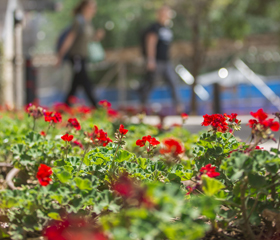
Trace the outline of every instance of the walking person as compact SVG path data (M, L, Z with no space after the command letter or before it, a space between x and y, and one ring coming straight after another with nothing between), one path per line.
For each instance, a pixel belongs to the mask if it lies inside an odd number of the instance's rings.
M57 65L59 65L66 55L72 64L73 76L71 87L66 97L65 102L68 105L72 104L70 103L71 96L74 96L78 87L82 86L91 104L95 107L97 107L97 101L95 96L92 92L93 88L88 75L87 69L88 49L88 45L91 41L96 40L100 41L104 36L104 32L100 31L95 32L92 24L92 20L96 13L97 7L97 3L93 0L82 0L77 6L74 10L74 19L73 23L68 32L58 52L58 61Z
M146 63L146 74L143 83L138 90L140 95L140 99L144 109L148 101L149 96L154 86L157 75L162 76L165 81L168 85L171 91L174 106L177 113L182 113L183 110L180 101L178 91L176 86L177 76L170 61L169 50L171 43L173 39L173 34L171 30L168 26L170 22L171 18L171 9L167 6L163 6L158 10L157 15L157 21L149 26L142 36L142 49L143 53Z

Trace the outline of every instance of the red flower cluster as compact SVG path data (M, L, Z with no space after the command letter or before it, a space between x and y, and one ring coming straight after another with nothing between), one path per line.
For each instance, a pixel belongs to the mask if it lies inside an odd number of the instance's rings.
M256 146L255 149L258 150L263 150L265 148L258 146Z
M259 130L261 129L257 129L257 125L260 125L263 130L265 131L268 129L270 129L272 131L278 131L280 126L278 122L273 119L266 119L268 118L268 114L263 111L263 109L259 109L256 113L252 112L250 113L253 117L257 119L258 120L252 119L250 119L248 124L250 127L251 128L255 130Z
M230 123L234 123L238 124L239 122L239 120L237 118L237 113L233 113L230 115L224 114L224 115L228 120Z
M138 206L144 205L146 208L150 208L154 207L154 203L151 200L147 195L146 193L146 189L138 185L130 178L125 174L124 174L115 181L112 185L112 189L118 194L126 199L129 199L134 201L128 201L134 204L137 203Z
M43 116L44 116L44 109L41 107L34 105L31 103L30 103L26 106L25 111L29 114L27 115L34 117L32 118L37 119Z
M61 122L62 120L61 114L58 112L52 113L54 112L46 112L48 111L44 112L45 120L47 122L55 122L53 123Z
M126 176L122 176L112 185L112 189L120 195L127 198L131 196L133 192L134 186L132 185L134 185L131 179L130 179Z
M111 108L111 103L109 101L105 100L102 100L97 103L107 110L107 114L109 117L113 117L114 118L118 116L120 114L117 111Z
M81 147L79 148L83 149L84 148L82 144L81 142L80 144L80 142L76 140L71 143L75 146Z
M62 140L68 142L72 141L73 137L73 135L70 135L67 133L61 137Z
M155 146L161 143L158 141L154 138L153 138L149 135L147 136L142 137L142 139L137 140L136 143L137 146L141 147L145 146L145 145L147 141L150 145Z
M216 172L216 168L214 165L212 168L211 164L207 164L206 166L201 168L200 170L201 174L206 174L208 177L213 178L220 176L220 173L218 172Z
M90 108L86 106L81 106L77 108L77 111L80 113L87 114L91 112L91 108Z
M41 185L44 186L45 186L49 185L51 180L50 177L52 174L53 173L51 168L44 164L40 164L36 177Z
M98 145L107 146L108 144L109 143L113 141L108 137L107 132L105 132L101 129L98 129L98 128L95 124L94 129L93 137L90 139L94 142L92 143L97 143Z
M105 100L101 100L101 102L100 100L98 104L105 108L110 108L111 107L111 103L109 101Z
M76 118L70 118L69 117L68 122L71 127L73 127L77 130L81 130L81 128L80 124Z
M121 135L125 135L128 131L129 130L125 129L123 124L121 124L119 128L119 132Z
M43 131L42 132L41 130L40 135L44 137L46 136L46 133Z
M214 129L214 130L222 132L226 132L228 129L228 125L226 117L225 117L221 114L217 114L209 115L207 114L203 116L204 120L202 124L202 126L207 126L211 125Z
M183 113L182 112L181 116L183 120L187 120L189 116L187 115L189 114Z
M108 116L113 117L113 118L118 116L119 115L118 111L115 110L111 108L106 110L108 111L107 112Z
M105 234L101 231L97 229L93 229L90 225L83 220L76 218L71 217L73 218L67 217L69 218L63 221L54 221L53 224L46 228L44 232L44 236L49 240L85 240L89 239L94 240L106 240L108 239Z
M184 153L184 148L182 144L177 140L173 138L167 138L162 141L163 147L160 151L161 154L171 154L175 156L179 156L177 155Z

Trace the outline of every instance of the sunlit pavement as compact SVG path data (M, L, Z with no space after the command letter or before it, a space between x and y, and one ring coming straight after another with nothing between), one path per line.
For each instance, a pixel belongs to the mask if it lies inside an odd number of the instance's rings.
M209 128L200 125L203 121L203 116L190 116L184 125L184 127L188 129L191 133L196 133L209 129ZM238 119L242 120L241 121L241 130L235 132L235 135L244 141L248 141L250 140L250 136L251 130L248 125L246 126L249 120L253 118L252 116L248 115L244 116L238 116ZM169 116L164 118L164 126L171 126L174 124L182 124L182 120L180 116ZM160 123L160 120L158 116L146 116L144 119L144 123L150 124L152 125L156 125ZM261 145L260 146L267 150L271 148L277 148L278 144L271 140L269 140L269 141ZM138 123L139 121L138 117L134 117L130 120L134 123ZM274 133L275 137L278 143L279 135L279 130L277 133ZM275 118L272 115L268 117Z

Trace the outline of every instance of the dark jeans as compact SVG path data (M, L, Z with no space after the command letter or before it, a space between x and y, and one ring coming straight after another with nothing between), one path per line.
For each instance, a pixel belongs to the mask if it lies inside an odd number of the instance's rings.
M165 81L169 87L171 91L172 98L175 106L179 105L180 104L180 100L178 90L176 84L178 77L175 72L171 63L167 61L157 61L157 66L155 71L147 71L143 83L140 87L138 91L139 91L141 103L144 105L146 105L148 101L149 96L153 88L154 88L157 75L160 75Z
M65 104L70 105L69 101L71 96L74 96L76 91L79 86L83 87L86 94L91 103L94 107L97 107L97 102L95 97L93 93L92 92L92 85L89 79L86 68L86 59L82 58L79 56L74 56L76 57L71 57L70 59L72 66L73 72L73 76L71 88L65 100Z

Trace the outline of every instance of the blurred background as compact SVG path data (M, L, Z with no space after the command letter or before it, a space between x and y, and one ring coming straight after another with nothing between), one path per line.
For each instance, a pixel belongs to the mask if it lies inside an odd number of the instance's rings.
M155 10L166 3L172 7L172 21L170 25L175 37L171 50L172 62L178 76L178 84L186 113L198 115L222 112L245 114L263 107L268 112L280 111L280 40L280 0L154 0L98 0L98 12L93 21L95 28L105 28L107 37L101 42L106 54L105 59L90 64L90 74L98 99L106 99L111 102L115 108L138 108L139 100L136 90L139 86L144 75L144 62L140 48L140 36L144 29L155 20ZM72 10L79 0L0 0L0 104L21 107L30 102L36 101L45 106L50 106L63 100L71 82L71 68L66 62L59 68L55 67L57 39L63 30L72 23ZM151 109L155 112L162 112L168 116L175 113L167 86L159 79L150 97ZM87 101L81 90L78 97Z

